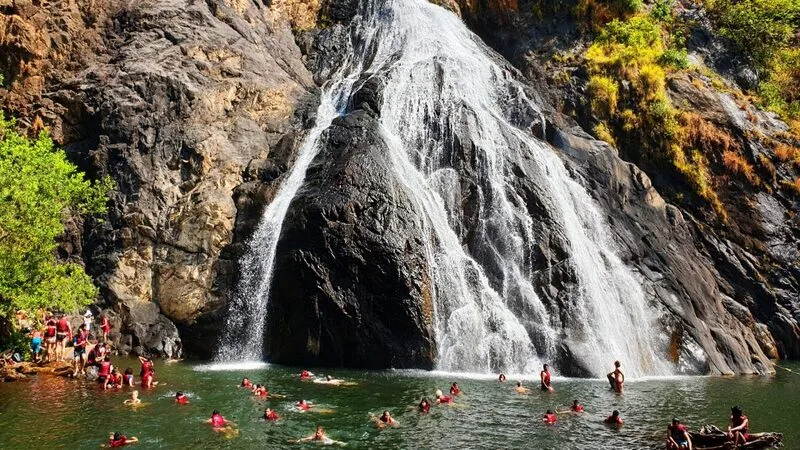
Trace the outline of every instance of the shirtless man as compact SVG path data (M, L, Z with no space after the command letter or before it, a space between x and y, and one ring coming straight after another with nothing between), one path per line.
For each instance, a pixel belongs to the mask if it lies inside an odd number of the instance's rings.
M607 377L611 386L614 391L618 393L622 393L624 388L624 384L625 378L620 368L621 365L619 361L614 361L615 370L607 375Z

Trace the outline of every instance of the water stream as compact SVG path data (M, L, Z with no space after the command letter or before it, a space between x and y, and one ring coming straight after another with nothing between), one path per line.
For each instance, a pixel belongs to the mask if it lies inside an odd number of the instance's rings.
M531 134L531 125L545 123L537 106L507 68L455 15L424 0L378 0L365 6L352 26L355 51L324 89L315 126L309 132L287 179L271 204L266 209L242 263L242 279L225 328L233 333L223 338L217 360L261 360L266 309L276 248L285 214L318 150L319 137L337 115L346 113L351 93L367 77L378 77L384 87L380 118L382 136L390 149L394 178L403 186L422 214L423 235L429 236L426 250L434 286L435 332L438 353L437 368L448 370L486 372L501 370L523 373L536 372L541 363L556 360L560 346L565 346L587 371L599 377L615 358L623 361L629 376L667 374L670 370L654 332L656 319L633 272L618 257L603 214L584 188L570 175L554 149ZM531 257L537 239L535 219L529 214L518 183L530 184L550 215L550 233L566 242L567 264L575 280L564 305L546 305L536 293ZM465 211L464 183L473 187L471 211ZM464 225L473 220L471 231Z

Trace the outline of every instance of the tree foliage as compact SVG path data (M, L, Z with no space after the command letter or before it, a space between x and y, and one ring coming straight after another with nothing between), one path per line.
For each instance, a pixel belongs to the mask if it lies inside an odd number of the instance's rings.
M108 177L95 183L86 180L83 173L68 161L64 152L55 148L49 135L44 131L35 139L30 139L14 131L14 123L0 115L0 316L19 309L52 308L68 312L91 302L97 296L97 288L80 265L58 261L56 254L57 240L65 231L64 220L79 214L98 214L106 211L107 194L114 186Z

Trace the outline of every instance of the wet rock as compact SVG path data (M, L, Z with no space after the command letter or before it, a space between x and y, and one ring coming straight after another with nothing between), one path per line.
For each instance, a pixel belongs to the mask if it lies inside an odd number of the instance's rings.
M304 188L293 201L285 221L279 243L268 320L268 352L271 360L282 363L380 368L397 367L431 368L435 357L432 331L433 309L423 242L428 237L420 235L416 210L397 182L389 174L388 150L378 135L376 119L364 111L357 111L334 121L323 137L322 149L309 169Z

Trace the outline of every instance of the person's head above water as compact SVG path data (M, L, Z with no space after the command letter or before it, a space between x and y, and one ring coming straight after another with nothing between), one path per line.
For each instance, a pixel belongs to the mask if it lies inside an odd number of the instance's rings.
M553 413L553 411L551 410L547 410L546 413L548 415L552 415Z
M443 396L443 395L441 390L437 390L435 393L435 397L437 397L438 398Z
M131 368L126 368L125 373L127 375L132 375L133 372Z
M138 390L134 390L134 392L133 390L131 394L133 399L138 398L139 393Z
M113 440L117 441L121 439L122 438L122 434L119 432L115 432L113 436Z
M521 381L518 381L516 385L517 387L521 387L522 385Z
M184 395L182 391L177 391L176 395L174 396L179 397L180 397Z
M576 399L573 400L573 405L577 406L579 403L580 402Z
M324 428L321 426L317 426L317 428L314 437L316 438L314 439L320 440L324 438L324 433L325 435Z
M215 409L215 410L212 411L212 416L219 415L220 415L219 411Z
M326 375L326 379L327 381L331 381L332 380L332 376L330 375Z
M620 414L618 410L613 410L612 415L612 417L618 417L619 415Z

